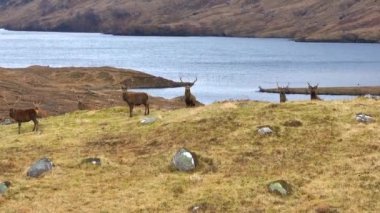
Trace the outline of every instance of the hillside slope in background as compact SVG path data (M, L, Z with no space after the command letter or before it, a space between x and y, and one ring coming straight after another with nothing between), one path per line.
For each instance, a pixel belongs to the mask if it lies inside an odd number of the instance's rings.
M0 27L16 30L61 31L73 31L96 32L127 35L201 35L261 37L287 37L302 41L380 41L380 0L341 0L337 1L325 0L213 0L206 1L202 0L143 0L139 1L135 0L84 0L80 1L72 0L0 0Z

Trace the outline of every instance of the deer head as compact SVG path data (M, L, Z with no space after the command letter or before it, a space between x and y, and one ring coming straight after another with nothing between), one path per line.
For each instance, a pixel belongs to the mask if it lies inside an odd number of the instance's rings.
M311 100L322 100L318 97L317 92L318 94L318 89L319 83L314 86L313 86L308 82L307 81L309 92L310 90Z

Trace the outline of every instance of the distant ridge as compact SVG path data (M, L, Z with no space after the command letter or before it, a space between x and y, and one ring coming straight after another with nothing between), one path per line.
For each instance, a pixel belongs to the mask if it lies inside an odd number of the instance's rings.
M317 0L216 0L209 1L199 0L148 0L142 1L130 0L108 1L103 0L99 1L83 0L79 1L69 0L10 0L8 1L0 1L0 28L16 30L47 31L78 32L98 32L121 35L150 35L173 36L228 36L251 37L277 37L292 38L298 41L358 42L380 42L380 0L347 0L343 1Z

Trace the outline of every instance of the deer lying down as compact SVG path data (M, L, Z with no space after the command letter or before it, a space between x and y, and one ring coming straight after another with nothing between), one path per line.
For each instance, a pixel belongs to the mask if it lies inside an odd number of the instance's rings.
M309 82L308 83L308 88L310 92L310 96L311 100L323 100L317 95L318 89L319 84L315 85L316 86L311 86Z
M285 87L281 87L278 85L278 81L277 83L277 87L280 95L280 103L283 103L287 101L286 94L286 92L289 88L289 84Z

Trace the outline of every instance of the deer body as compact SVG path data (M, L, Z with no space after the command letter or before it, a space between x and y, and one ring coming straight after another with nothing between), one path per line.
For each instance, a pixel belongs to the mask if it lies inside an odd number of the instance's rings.
M191 94L190 88L194 85L197 80L197 78L191 83L187 83L187 85L185 87L185 103L187 107L192 107L196 105L196 98L195 96ZM180 80L183 84L182 78L180 78Z
M147 93L139 92L129 92L125 89L123 89L124 91L122 95L124 101L127 102L128 105L130 110L130 117L132 117L132 114L134 106L144 105L145 107L144 115L150 114L149 113L149 108L148 97Z
M190 86L186 86L185 89L185 102L187 107L190 107L195 106L196 102L196 100L195 96L192 95L190 91Z
M10 111L9 116L15 120L18 124L18 133L20 134L21 123L26 122L32 121L34 122L34 126L33 131L38 131L38 125L39 123L37 119L38 112L38 108L37 107L34 109L24 109L26 110L15 109L11 108Z
M280 91L280 102L283 103L287 101L287 100L286 96L285 91Z
M280 87L277 82L278 93L279 91L280 97L280 103L283 103L287 101L286 94L286 92L289 88L289 84L285 87Z

